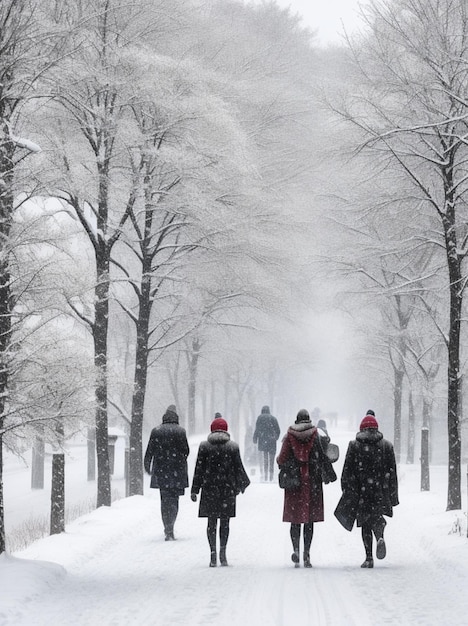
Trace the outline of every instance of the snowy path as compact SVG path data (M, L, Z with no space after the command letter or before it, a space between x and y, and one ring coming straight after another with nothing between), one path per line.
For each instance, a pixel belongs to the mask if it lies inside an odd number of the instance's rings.
M159 493L148 489L146 495L116 502L111 509L103 508L74 522L64 534L39 541L17 556L26 559L52 561L63 566L67 571L46 569L42 574L42 590L28 593L28 584L10 593L10 603L3 606L4 568L0 567L0 625L30 626L125 626L134 625L169 626L225 626L287 626L302 623L324 626L460 626L468 624L468 542L466 537L448 533L456 516L465 517L462 513L444 513L446 468L432 468L432 492L420 493L418 467L405 465L400 470L400 505L395 511L395 518L389 521L386 533L388 556L371 570L362 570L363 551L359 531L345 532L331 514L340 494L338 482L325 487L326 521L316 526L311 552L313 569L294 569L290 559L289 525L282 523L282 493L276 484L253 483L238 501L238 517L232 520L228 552L229 568L208 568L209 553L205 532L205 521L197 518L198 506L186 495L181 502L175 542L164 542L159 513ZM11 570L29 562L11 558Z
M313 570L295 569L290 560L291 551L287 525L281 522L282 494L275 484L253 484L239 502L238 517L232 521L228 557L231 567L208 569L209 554L205 532L205 521L196 517L197 506L186 497L181 504L176 542L164 542L161 530L158 497L151 494L145 498L131 498L132 520L137 519L129 528L124 522L119 532L115 527L110 530L109 540L97 546L87 545L83 536L83 554L77 559L75 548L70 562L65 549L59 561L69 574L45 594L22 609L23 615L17 614L15 624L107 624L112 625L145 624L164 625L184 623L192 625L241 624L288 625L308 614L311 623L327 625L342 624L366 626L375 622L356 606L352 577L348 578L339 565L340 551L328 545L324 523L317 527L314 566ZM22 553L22 557L42 559L40 542ZM86 521L81 520L70 526L81 537L85 531ZM116 510L122 508L123 520L131 501L114 504ZM99 511L102 524L115 524L114 518L106 520L107 510ZM53 537L43 541L57 543L61 537ZM257 530L250 520L256 520ZM333 523L335 532L341 530Z

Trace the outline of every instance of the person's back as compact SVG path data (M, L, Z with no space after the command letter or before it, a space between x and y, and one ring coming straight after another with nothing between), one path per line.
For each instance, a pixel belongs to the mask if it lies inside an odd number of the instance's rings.
M151 475L150 487L159 489L161 498L161 511L165 532L166 540L174 540L174 525L178 512L178 499L184 492L185 488L189 486L188 477L187 458L189 454L189 447L185 430L179 424L179 419L174 406L170 405L163 416L162 424L154 428L151 433L144 459L145 471Z
M198 516L207 518L207 535L210 548L210 567L216 567L217 563L216 540L218 521L219 520L220 549L219 556L221 565L227 566L226 549L229 533L229 519L236 516L236 498L239 493L243 493L250 483L241 460L238 444L231 440L227 423L218 412L211 424L207 440L200 443L192 482L191 495L192 500L196 503L198 494L201 490L199 510Z
M261 414L257 417L255 430L253 436L253 442L258 445L258 450L263 453L263 474L264 480L273 480L274 464L274 459L276 452L276 447L280 432L280 428L276 417L270 414L269 405L264 405L261 410Z
M373 411L369 410L360 425L360 430L349 444L342 473L341 482L343 494L335 510L335 516L346 529L351 531L355 521L361 531L366 557L361 567L366 568L373 568L373 534L377 541L376 555L379 560L386 556L386 545L384 540L385 516L392 517L394 508L398 503L398 484L395 457L392 444L383 438L383 434L378 429L378 424Z

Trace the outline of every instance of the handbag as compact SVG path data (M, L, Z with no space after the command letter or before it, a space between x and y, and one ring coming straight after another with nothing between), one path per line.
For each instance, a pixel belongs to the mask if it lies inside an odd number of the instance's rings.
M299 462L294 455L289 457L285 463L279 466L279 470L278 479L280 488L290 491L293 491L299 489L301 485L301 470Z
M335 463L339 458L339 449L338 445L331 443L329 443L326 449L325 453L331 463Z

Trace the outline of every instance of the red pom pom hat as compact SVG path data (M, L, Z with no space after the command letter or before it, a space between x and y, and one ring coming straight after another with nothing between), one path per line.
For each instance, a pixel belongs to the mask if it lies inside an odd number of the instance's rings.
M367 414L362 420L360 426L360 431L365 430L363 429L371 428L378 429L378 423L375 417L376 416L370 415L372 414Z
M211 432L216 431L222 430L223 431L228 431L228 425L226 421L221 417L214 419L211 424Z

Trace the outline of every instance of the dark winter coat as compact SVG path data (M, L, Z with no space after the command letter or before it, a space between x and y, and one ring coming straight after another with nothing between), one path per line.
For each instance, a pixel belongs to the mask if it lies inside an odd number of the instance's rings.
M280 467L293 455L300 462L301 478L301 485L299 489L293 491L285 490L284 495L283 521L296 524L323 521L324 517L323 490L322 483L336 481L336 475L330 462L324 453L321 441L316 427L310 421L300 422L290 426L283 440L281 449L276 461Z
M269 406L264 406L261 411L261 414L257 417L255 429L253 436L253 443L258 445L258 451L265 452L276 453L276 443L280 435L280 429L277 418L270 414Z
M393 513L393 507L399 504L398 495L398 483L395 457L392 444L383 438L383 434L376 429L366 429L356 434L355 440L349 443L341 478L341 484L343 493L335 511L335 515L340 522L347 530L351 530L355 520L358 526L365 524L372 524L375 519L383 515L391 517Z
M213 431L206 440L200 444L194 474L191 490L192 494L197 494L201 491L199 510L199 517L236 517L236 497L239 493L243 493L250 483L242 462L238 445L230 439L229 433L222 431Z
M163 417L163 423L152 430L144 458L144 470L151 475L151 488L168 489L178 491L181 496L189 484L188 479L187 458L189 454L189 447L185 429L179 426L177 414L168 410Z

